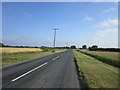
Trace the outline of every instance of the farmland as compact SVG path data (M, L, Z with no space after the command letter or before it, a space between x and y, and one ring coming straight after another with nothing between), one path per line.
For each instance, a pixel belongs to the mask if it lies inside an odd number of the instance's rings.
M74 55L77 61L78 67L79 67L79 71L83 73L85 78L84 77L86 84L87 84L89 88L118 88L118 68L112 66L108 64L102 62L90 56L89 56L77 51L74 51Z
M4 47L2 48L0 48L1 51L2 49L2 53L11 53L24 52L31 52L42 51L42 49L38 48L15 48L7 47L9 48Z
M116 67L119 67L118 54L118 52L110 52L106 51L108 52L103 51L105 52L101 51L93 51L83 50L79 50L80 52L90 56L96 58L96 59L108 64Z
M93 51L83 50L79 50L81 51L89 53L96 55L103 56L113 60L118 61L118 52L114 52L104 51Z
M24 61L38 58L52 54L54 54L51 49L49 52L49 50L45 52L45 51L39 48L0 48L2 51L2 66L6 66L17 63ZM56 52L54 53L60 52L65 50L60 49L56 49Z

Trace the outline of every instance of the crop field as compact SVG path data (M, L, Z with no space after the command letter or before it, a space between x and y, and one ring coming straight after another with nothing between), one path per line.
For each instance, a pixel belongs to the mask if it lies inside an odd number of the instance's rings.
M116 88L120 87L118 85L119 80L118 76L119 78L118 69L120 68L117 68L108 64L102 62L90 56L77 51L74 51L74 55L77 61L78 67L79 67L79 71L81 71L83 73L85 81L87 84L89 88Z
M118 56L118 52L109 52L105 51L107 52L99 51L95 51L81 50L77 50L80 51L82 53L83 53L92 57L96 58L96 59L108 64L116 67L119 67L119 64L120 62L118 58L119 54Z
M113 52L105 51L107 52L103 51L93 51L83 50L79 50L81 51L89 53L96 55L97 55L101 56L106 57L113 60L118 61L118 53L120 52Z
M54 50L57 52L53 53L52 50L50 51L43 52L45 51L39 48L0 48L0 52L2 49L2 66L6 66L17 63L28 60L30 60L38 58L52 54L56 54L54 53L65 51L64 49L58 49Z
M42 49L38 48L18 48L6 47L2 47L4 48L0 48L1 51L2 49L2 53L10 53L23 52L31 52L42 51Z

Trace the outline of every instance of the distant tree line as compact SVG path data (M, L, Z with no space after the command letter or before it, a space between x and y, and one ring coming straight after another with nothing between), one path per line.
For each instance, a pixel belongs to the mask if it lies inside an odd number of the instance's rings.
M116 52L120 52L120 48L93 48L89 47L89 50L92 51L107 51Z
M62 47L54 47L57 49L70 49L70 47L66 46Z
M68 47L69 46L59 47L55 47L55 49L76 49L76 46L72 45L74 46ZM41 46L42 50L44 48L49 48L53 49L53 47Z
M47 49L49 48L50 49L54 48L53 47L41 46L42 47L34 46L18 46L6 45L2 43L0 43L0 47L10 47L23 48L41 48L44 49L42 48ZM70 47L66 46L62 47L55 47L57 49L76 49L76 47L77 46L73 45Z
M77 46L73 45L72 44L71 49L76 49L76 47Z
M91 46L93 47L89 47L87 48L87 46L85 45L83 45L82 48L79 49L88 49L89 51L109 51L116 52L120 52L120 48L98 48L98 46L96 45Z
M96 45L91 46L93 47L89 47L89 50L92 51L107 51L116 52L120 52L120 48L98 48L98 46Z
M0 47L4 47L6 46L2 43L0 43Z
M91 51L107 51L120 52L120 48L98 48L98 46L97 45L93 45L93 46L87 48L87 45L83 45L82 48L78 48L81 49L87 49ZM6 45L2 43L0 43L0 47L10 47L23 48L41 48L45 50L45 51L49 51L47 50L50 49L48 50L53 49L53 47L41 46L42 47L34 46L16 46ZM54 47L57 49L77 49L75 45L73 45L70 47L66 46L62 47Z
M18 46L6 45L2 43L0 43L0 47L10 47L23 48L40 48L37 46Z

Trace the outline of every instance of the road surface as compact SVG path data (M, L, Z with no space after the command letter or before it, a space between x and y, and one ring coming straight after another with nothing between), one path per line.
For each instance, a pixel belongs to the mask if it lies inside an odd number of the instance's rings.
M27 61L20 63L16 64L6 67L3 68L2 71L3 76L2 77L3 88L79 88L79 83L76 68L73 57L73 51L71 50L67 50L69 51L66 51L51 55L36 59Z

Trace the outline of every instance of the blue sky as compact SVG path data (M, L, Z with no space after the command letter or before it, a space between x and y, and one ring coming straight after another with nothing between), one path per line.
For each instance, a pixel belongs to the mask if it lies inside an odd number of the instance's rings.
M20 45L41 46L52 46L53 44L53 32L52 28L58 28L56 40L56 46L68 46L75 45L78 47L80 47L85 44L88 46L91 46L95 44L99 46L100 47L118 47L118 18L118 9L117 3L99 2L78 2L48 2L24 2L12 3L6 2L2 3L2 16L3 28L2 26L3 32L3 43L10 45Z

